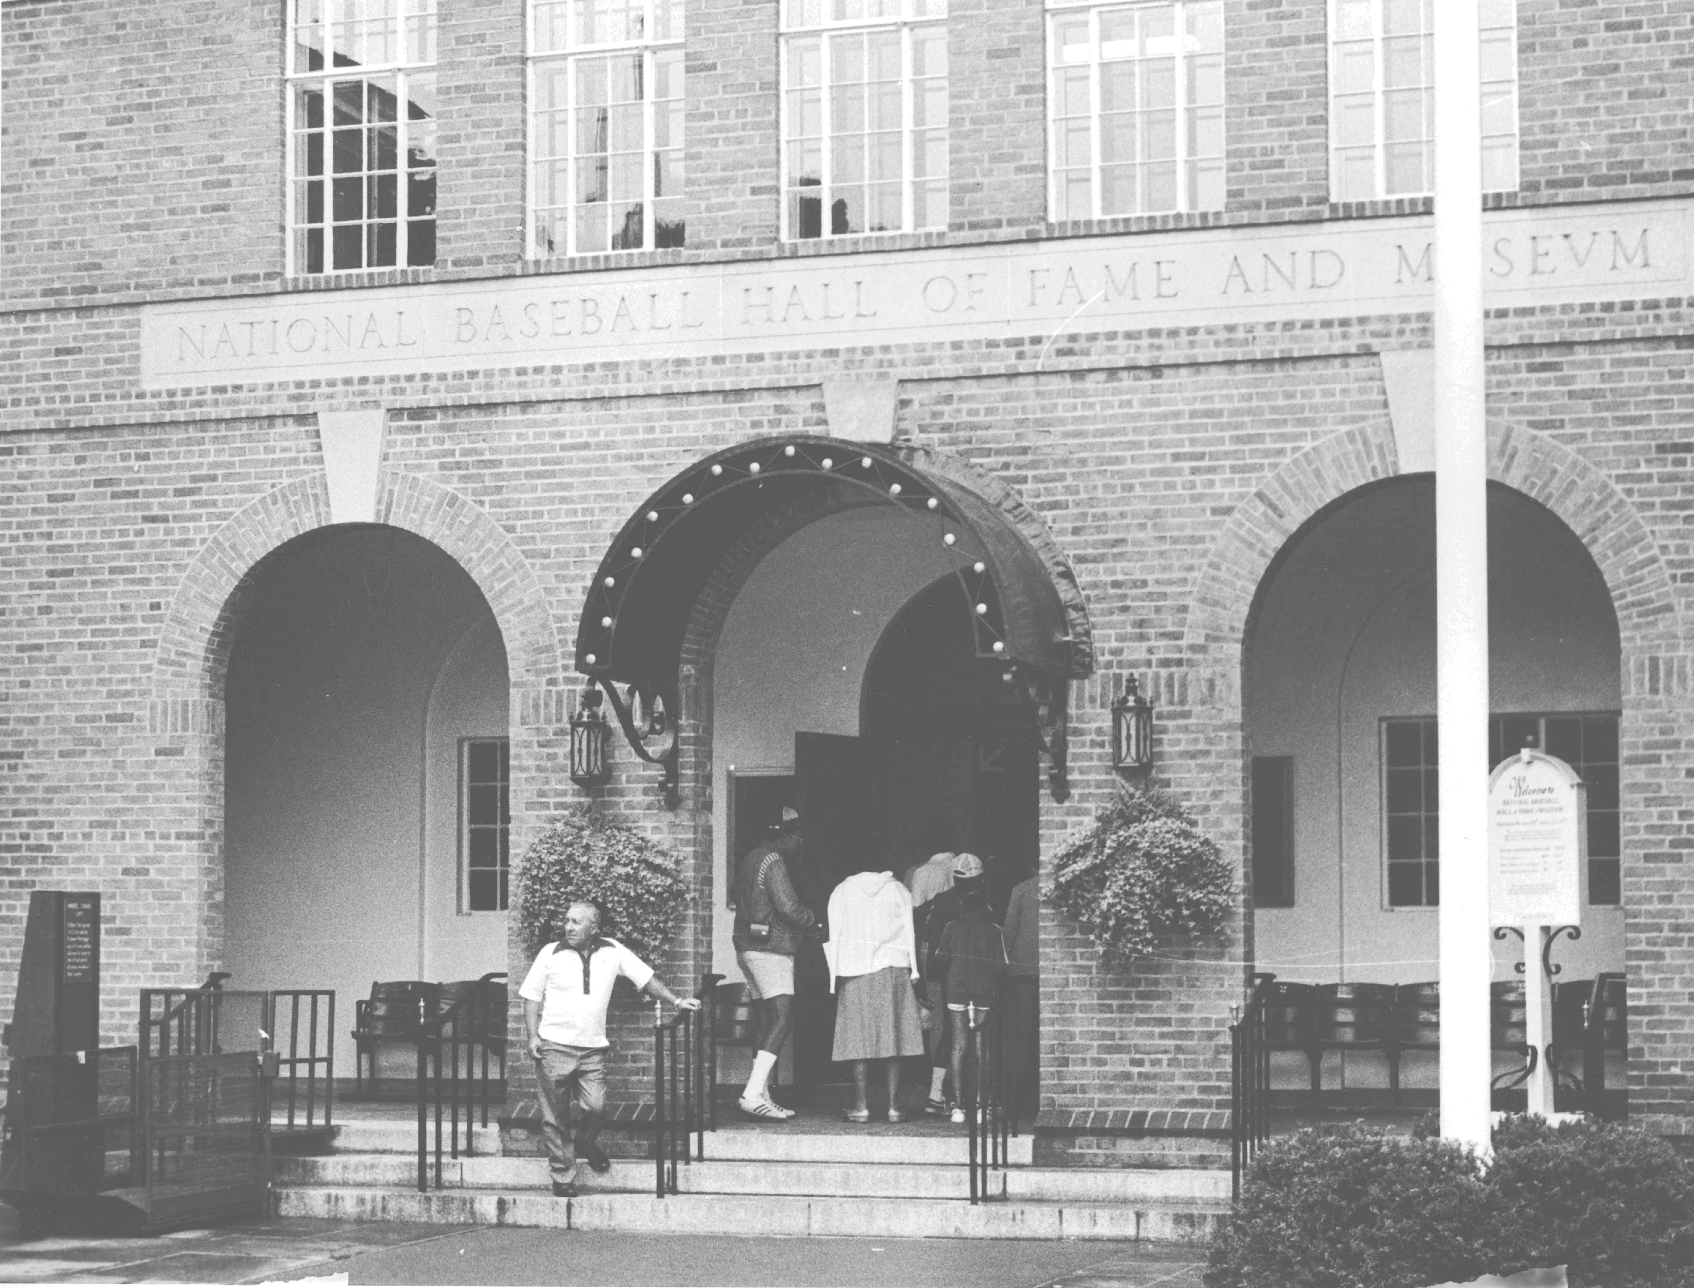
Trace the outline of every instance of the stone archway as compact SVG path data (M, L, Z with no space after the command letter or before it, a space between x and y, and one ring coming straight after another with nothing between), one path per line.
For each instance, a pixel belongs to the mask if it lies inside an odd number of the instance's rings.
M182 856L195 871L196 931L193 972L199 977L220 964L223 949L224 753L224 686L232 640L243 613L255 569L291 541L331 522L327 487L322 473L303 476L255 499L231 516L197 553L181 577L161 630L148 690L146 724L156 757L167 757L180 767L173 775L194 825L185 839L193 852ZM546 784L538 749L543 741L567 735L569 712L557 635L542 582L507 534L479 506L442 485L415 475L386 471L374 521L406 530L437 545L466 571L485 597L506 643L511 683L512 795L515 803L539 794ZM524 843L524 811L514 807L511 843L518 852Z
M1679 1073L1683 1066L1679 1037L1642 1019L1687 994L1686 968L1666 965L1655 941L1681 913L1653 908L1654 889L1681 885L1681 852L1653 831L1652 797L1683 799L1682 752L1664 750L1670 737L1677 749L1694 689L1694 665L1683 608L1665 557L1636 507L1608 475L1585 457L1540 433L1519 426L1494 424L1489 429L1488 476L1544 506L1578 537L1597 566L1616 613L1620 644L1622 716L1619 737L1626 772L1621 788L1625 856L1622 874L1631 1016L1629 1075L1633 1114L1651 1128L1684 1132L1689 1112ZM1402 474L1392 429L1386 421L1339 431L1285 461L1237 508L1212 544L1195 587L1182 647L1190 666L1240 676L1243 642L1259 587L1285 544L1329 506L1357 489ZM1232 773L1225 792L1237 821L1246 817L1247 788L1244 774ZM1240 729L1239 686L1218 703L1216 714L1229 728Z

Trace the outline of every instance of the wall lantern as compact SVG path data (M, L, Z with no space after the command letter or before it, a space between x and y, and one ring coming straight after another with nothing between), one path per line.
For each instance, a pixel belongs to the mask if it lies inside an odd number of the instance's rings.
M609 780L610 772L607 755L610 728L601 707L603 695L594 685L589 685L582 692L577 709L571 720L571 745L570 770L573 781L586 788L602 785Z
M1137 678L1132 675L1127 678L1127 687L1112 704L1112 756L1114 769L1125 773L1143 772L1151 768L1152 762L1153 707L1149 700L1140 693Z

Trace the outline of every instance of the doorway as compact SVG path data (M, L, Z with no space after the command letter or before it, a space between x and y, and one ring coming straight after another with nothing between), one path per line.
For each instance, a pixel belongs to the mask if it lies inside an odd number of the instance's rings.
M1005 667L978 658L970 620L971 606L956 576L944 576L916 595L895 616L877 643L865 672L859 736L797 730L794 743L795 791L806 841L804 859L795 874L797 892L822 922L834 887L868 862L899 877L937 851L971 851L983 860L991 907L1002 918L1011 887L1035 869L1038 852L1038 756L1034 712ZM804 942L796 963L795 1085L802 1095L817 1098L824 1087L849 1082L849 1071L831 1061L835 1004L820 943Z

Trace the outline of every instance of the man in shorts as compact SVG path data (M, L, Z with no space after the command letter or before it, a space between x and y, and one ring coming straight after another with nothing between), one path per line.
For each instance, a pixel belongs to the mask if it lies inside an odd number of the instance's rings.
M606 1017L616 978L622 974L644 994L681 1009L699 1009L699 999L677 997L654 973L653 969L616 940L599 936L601 910L592 902L578 901L567 910L563 940L545 945L538 955L518 992L523 999L529 1050L534 1060L543 1125L542 1140L549 1159L554 1197L575 1196L579 1155L595 1172L608 1172L611 1162L597 1144L605 1102ZM569 1131L573 1100L578 1116L574 1141Z
M746 1114L757 1119L786 1120L795 1112L776 1103L767 1087L779 1053L791 1031L795 957L799 935L816 925L816 917L795 892L787 865L801 854L800 815L790 806L782 806L780 821L772 827L771 835L742 858L733 887L736 900L733 940L739 962L754 1000L757 1023L757 1047L753 1067L738 1106Z

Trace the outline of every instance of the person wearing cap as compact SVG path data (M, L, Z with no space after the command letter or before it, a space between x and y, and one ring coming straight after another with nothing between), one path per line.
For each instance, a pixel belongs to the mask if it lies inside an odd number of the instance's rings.
M792 806L783 806L769 837L746 854L739 865L733 887L736 904L733 939L737 957L753 998L757 1020L757 1049L748 1081L737 1105L750 1117L779 1121L794 1117L794 1111L777 1104L767 1087L779 1053L791 1031L795 957L799 935L817 924L815 915L798 897L787 865L801 854L800 814Z
M916 986L927 1052L931 1059L931 1101L943 1102L945 1077L947 1069L945 1008L943 999L935 983L925 976ZM940 850L923 863L910 868L904 881L911 894L915 927L922 927L932 900L940 893L952 887L955 853L949 850Z
M946 1083L951 1067L953 1017L946 1007L940 980L933 969L932 958L944 930L963 910L962 900L966 893L983 885L984 867L980 858L967 851L952 856L948 885L927 903L917 924L925 955L924 977L926 1002L930 1005L933 1019L933 1045L931 1051L931 1085L925 1109L932 1116L951 1117L956 1107L946 1094ZM956 1083L953 1089L955 1097L959 1090Z

